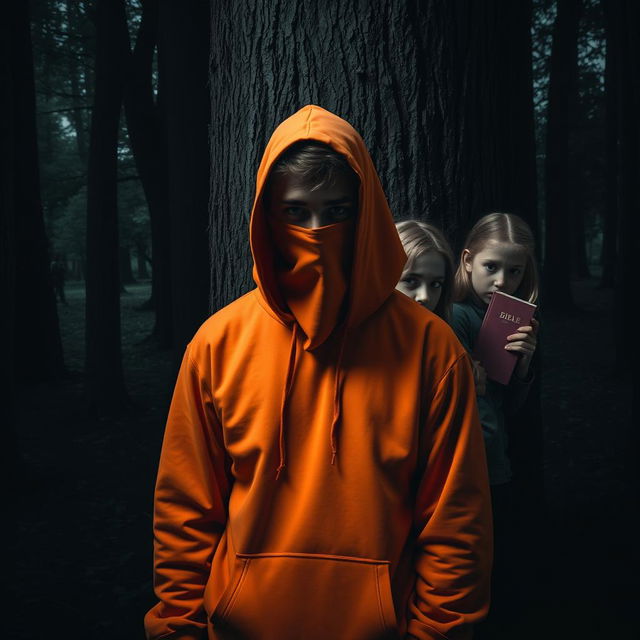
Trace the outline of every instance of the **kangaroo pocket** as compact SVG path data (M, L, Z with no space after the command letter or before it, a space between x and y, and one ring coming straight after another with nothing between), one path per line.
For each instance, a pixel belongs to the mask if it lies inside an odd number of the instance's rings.
M211 616L214 638L221 640L380 640L395 637L396 621L390 586L388 563L348 557L300 554L270 554L248 555L239 554L236 558L236 567L233 577Z

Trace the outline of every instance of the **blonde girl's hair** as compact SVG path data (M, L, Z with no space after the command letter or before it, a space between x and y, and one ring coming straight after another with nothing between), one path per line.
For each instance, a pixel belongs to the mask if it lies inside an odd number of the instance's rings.
M442 256L445 266L445 277L440 298L434 312L448 322L450 321L454 279L454 257L450 246L443 234L437 227L423 221L412 219L408 219L395 223L398 233L408 259L404 270L410 270L416 258L429 251L436 251Z
M532 230L524 220L515 214L495 212L485 215L476 222L467 235L464 246L472 256L483 250L487 243L491 241L512 243L518 245L526 252L526 262L522 281L514 295L532 303L537 301L539 290L539 279L536 261L535 240ZM465 269L462 252L455 275L454 292L454 300L459 303L475 296L471 281L471 276Z

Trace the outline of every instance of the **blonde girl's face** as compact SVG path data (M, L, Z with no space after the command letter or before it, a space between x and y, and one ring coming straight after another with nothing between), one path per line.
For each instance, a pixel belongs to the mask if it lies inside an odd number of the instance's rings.
M472 254L467 248L463 252L462 258L465 270L470 274L472 286L477 296L484 302L488 304L493 293L497 291L512 295L516 292L522 281L527 261L527 254L525 249L519 245L507 242L488 241L479 252Z
M419 255L407 264L396 287L400 291L428 309L434 311L441 297L446 275L445 261L441 254L433 249Z

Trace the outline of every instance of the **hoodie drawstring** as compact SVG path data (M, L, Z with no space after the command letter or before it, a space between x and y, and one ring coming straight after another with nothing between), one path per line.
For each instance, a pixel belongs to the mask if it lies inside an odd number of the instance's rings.
M298 324L294 321L293 325L289 359L287 367L287 371L281 404L279 432L279 452L280 456L279 463L276 474L276 480L278 480L281 472L286 467L285 439L285 425L284 427L286 409L294 375L296 358L298 329Z
M337 430L341 415L341 393L343 380L342 363L347 333L346 329L342 334L336 368L334 387L333 418L330 432L331 460L331 465L335 464L337 453Z
M276 473L276 480L278 480L282 471L286 466L285 433L285 415L295 371L297 348L297 341L299 326L295 321L293 325L288 365L281 403L279 434L279 463ZM341 416L341 393L344 376L343 375L342 364L346 341L347 331L342 334L337 361L334 384L333 414L330 432L331 465L335 464L338 451L337 442L337 431Z

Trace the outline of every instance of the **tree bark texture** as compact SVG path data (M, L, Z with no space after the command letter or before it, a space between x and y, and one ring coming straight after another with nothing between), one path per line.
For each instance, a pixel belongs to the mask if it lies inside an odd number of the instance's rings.
M616 12L613 4L619 0L603 0L603 11L605 27L606 47L605 72L605 204L601 261L602 266L601 287L613 287L615 282L615 272L617 248L618 188L618 57L618 29Z
M361 133L372 155L395 218L413 217L430 220L445 230L457 251L468 228L478 217L492 210L507 210L522 214L536 230L535 161L531 77L530 2L490 1L476 4L466 1L407 3L392 1L307 3L297 0L226 2L212 3L211 68L211 249L212 253L211 306L215 311L252 287L247 229L259 159L274 127L305 104L317 104L345 118Z
M570 188L571 180L569 138L571 105L577 90L576 71L578 27L581 10L581 0L558 0L558 10L553 32L550 72L546 146L545 175L546 206L545 221L544 295L546 304L558 308L570 308L573 304L570 284L571 270L571 203Z
M629 319L634 316L638 286L638 262L640 231L640 59L640 7L632 0L619 0L616 8L618 32L618 108L618 153L619 180L618 185L619 225L618 232L618 255L615 284L617 358L619 367L637 377L638 359L637 340L629 340Z
M162 98L166 129L169 173L168 186L168 201L170 225L171 304L172 308L173 345L177 358L181 358L186 345L202 322L208 317L209 267L208 231L209 173L208 129L209 125L208 63L209 53L209 2L205 0L160 0L159 31L159 92ZM154 270L158 259L154 252Z
M84 112L84 104L88 98L81 96L80 61L81 51L71 50L68 56L68 64L70 85L74 110L69 113L74 127L78 152L83 164L87 162L87 154L86 127ZM66 0L66 11L69 22L69 30L75 24L77 29L82 20L79 3L75 0Z
M158 39L159 4L157 0L145 0L142 6L143 12L139 30L130 62L125 89L124 102L129 139L149 210L153 262L152 281L152 299L156 317L153 335L161 348L167 348L171 345L172 335L169 205L168 161L166 126L161 111L160 103L154 100L152 81L153 58Z
M28 3L13 3L5 18L10 25L11 69L10 91L13 116L11 120L13 147L9 152L13 158L13 222L15 233L15 318L14 335L15 343L20 345L20 357L15 360L17 380L32 381L52 379L60 376L64 369L57 309L50 274L50 259L40 194L40 182L36 120L35 88Z
M123 376L121 356L120 290L117 199L117 149L120 111L123 94L123 83L128 51L128 39L124 0L99 0L96 7L96 66L94 103L91 122L88 176L87 221L86 302L86 383L90 409L100 414L119 411L127 402Z
M0 314L0 329L4 344L3 356L0 360L0 401L3 426L2 431L3 441L6 437L6 447L2 448L2 463L4 468L14 471L9 465L15 466L17 461L17 440L15 434L15 370L16 352L15 331L16 303L15 297L16 283L16 228L15 163L14 152L16 144L14 139L16 110L13 82L16 61L12 33L17 25L6 14L0 24L0 291L4 301L3 310ZM14 17L16 6L12 6L10 17Z

